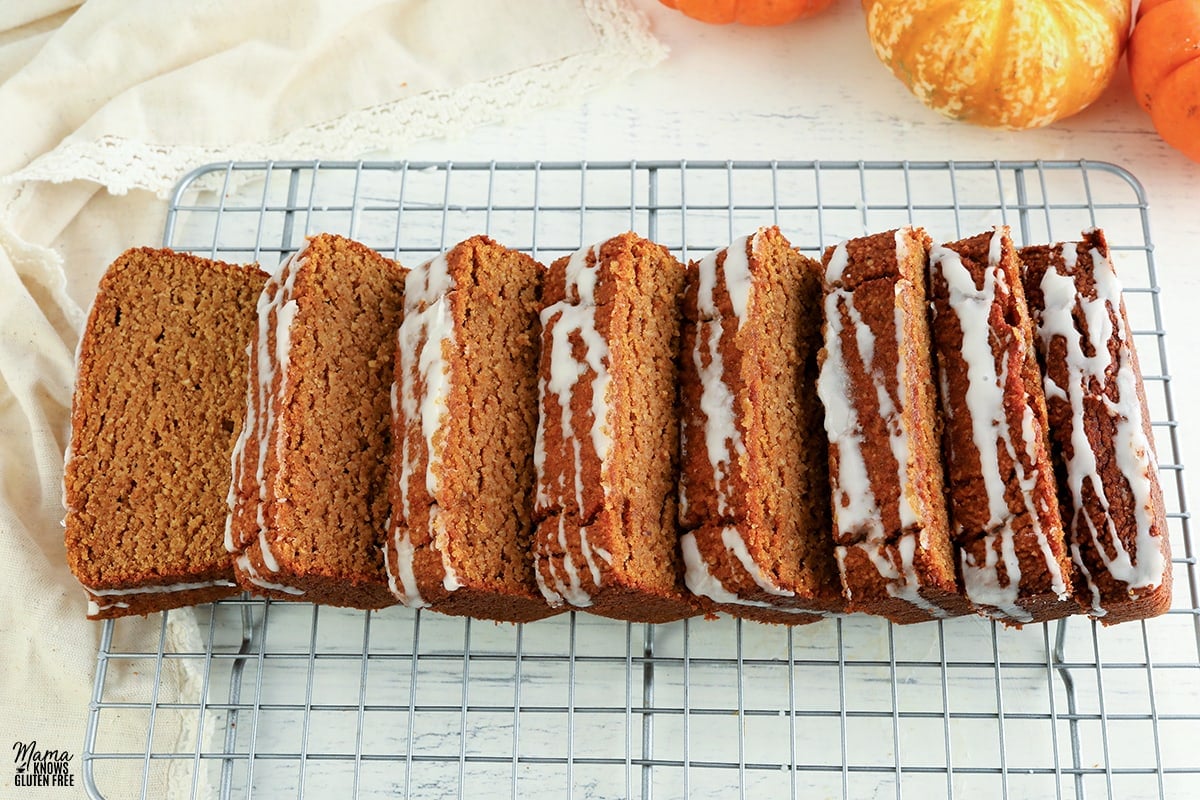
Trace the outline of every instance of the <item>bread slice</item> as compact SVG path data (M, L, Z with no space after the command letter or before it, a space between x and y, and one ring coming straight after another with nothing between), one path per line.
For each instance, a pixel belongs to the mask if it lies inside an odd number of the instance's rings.
M681 546L689 589L713 601L715 608L749 620L800 625L844 609L831 537L827 448L819 403L805 402L815 391L816 355L820 346L821 304L820 264L795 251L776 227L762 228L689 265L684 297L680 387L682 452L680 502Z
M825 409L825 427L829 438L834 530L841 580L850 609L884 616L901 624L964 614L971 610L958 585L946 511L929 332L926 310L926 270L930 239L922 229L909 227L842 242L824 253L824 348L821 353L818 392Z
M676 366L680 327L679 304L685 269L664 248L629 232L557 260L551 266L545 289L540 364L540 412L535 454L537 470L535 568L541 590L553 606L571 605L605 616L640 622L665 622L697 614L699 605L684 585L677 530L678 420L676 406Z
M242 424L245 350L254 330L254 304L267 276L262 271L170 251L145 248L126 251L110 266L101 281L79 345L78 372L72 408L72 432L65 465L66 544L68 564L88 594L89 617L96 619L152 612L215 600L238 592L231 561L222 544L231 451Z
M395 603L383 570L382 550L389 510L386 482L391 446L389 399L396 339L402 313L405 270L401 266L359 243L333 234L312 236L303 248L282 263L259 297L256 335L250 353L246 424L235 448L226 546L233 553L240 583L248 590L277 599L301 599L331 605L374 609Z
M1073 596L1073 568L1065 544L1050 456L1045 403L1031 324L1020 279L1020 263L1006 226L932 249L930 256L931 323L944 421L943 441L952 532L966 595L980 612L1011 625L1047 621L1081 611Z
M385 563L392 592L406 605L477 618L516 622L533 621L556 613L537 588L532 565L533 450L537 423L539 316L544 267L526 255L504 247L484 236L475 236L409 272L406 283L406 313L399 331L392 412L394 449L390 477L392 524L386 543Z
M1079 569L1085 603L1091 615L1107 625L1160 615L1170 607L1172 583L1170 544L1143 382L1119 283L1102 230L1084 231L1081 241L1023 248L1024 282L1044 370L1044 383L1059 478L1061 504L1071 555Z

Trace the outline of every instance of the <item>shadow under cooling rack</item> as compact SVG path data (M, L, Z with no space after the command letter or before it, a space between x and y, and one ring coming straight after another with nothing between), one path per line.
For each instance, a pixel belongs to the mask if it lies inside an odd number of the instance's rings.
M91 797L153 797L169 788L185 796L529 797L887 797L1174 798L1200 794L1200 609L1147 204L1136 180L1121 168L1097 162L917 162L355 163L214 164L189 175L174 194L164 237L165 246L232 261L259 261L270 270L311 232L347 234L409 265L481 231L544 262L627 229L651 237L684 259L697 257L763 224L778 224L793 243L814 256L841 239L914 222L944 241L1007 223L1019 245L1073 238L1084 228L1103 226L1114 249L1146 382L1174 553L1175 604L1163 618L1105 628L1082 618L1012 631L982 619L958 619L901 628L865 616L830 619L791 630L728 619L653 626L621 623L575 613L523 626L498 625L394 608L372 613L242 598L163 615L157 646L131 640L121 622L105 621L82 768ZM143 746L131 752L116 745L116 728L146 730Z

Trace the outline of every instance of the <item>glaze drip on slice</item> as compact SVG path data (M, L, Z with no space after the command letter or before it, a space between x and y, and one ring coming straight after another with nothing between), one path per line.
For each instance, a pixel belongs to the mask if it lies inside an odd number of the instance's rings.
M271 487L265 478L268 450L274 445L276 464L283 465L287 434L278 415L278 405L287 392L287 378L291 344L291 329L298 307L293 297L295 280L306 261L307 241L298 251L283 261L267 282L256 306L257 327L254 342L246 348L252 376L247 384L247 419L231 455L232 479L227 498L229 510L225 531L225 548L233 555L240 574L253 586L292 595L304 595L303 590L269 578L280 570L269 538L265 509L269 493L273 502L287 501L286 495L281 495L283 472L282 465ZM246 472L252 464L257 495L248 503L238 503L238 489L246 480ZM252 540L245 534L257 528L256 541L261 570L246 551ZM235 518L252 512L255 525L241 525L242 535L234 539ZM258 445L249 454L245 451L250 440Z

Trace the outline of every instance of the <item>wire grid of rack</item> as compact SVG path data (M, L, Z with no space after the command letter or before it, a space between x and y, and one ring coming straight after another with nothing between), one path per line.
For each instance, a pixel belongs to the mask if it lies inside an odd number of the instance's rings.
M614 797L942 797L1171 798L1200 794L1200 607L1146 202L1137 180L1120 168L1098 162L864 163L760 162L522 163L274 163L210 165L186 177L172 198L164 245L225 260L262 262L269 270L313 231L346 233L407 264L416 264L466 236L483 232L544 262L629 228L662 243L683 259L695 257L763 224L776 224L810 255L841 239L913 222L945 240L1007 222L1019 245L1070 238L1086 227L1104 226L1118 262L1146 381L1174 552L1175 605L1163 618L1106 629L1081 617L1013 631L979 618L902 627L857 615L789 629L727 619L658 625L626 624L574 613L523 626L499 625L395 608L370 613L240 597L196 609L200 635L194 648L167 649L168 614L155 652L122 644L121 621L105 621L83 760L85 784L91 796L142 796L163 773L193 796ZM105 736L112 715L145 720L145 750L119 753ZM198 679L192 696L161 697L163 671L183 669ZM151 676L144 696L116 695L107 680L119 670ZM168 723L191 738L161 741Z

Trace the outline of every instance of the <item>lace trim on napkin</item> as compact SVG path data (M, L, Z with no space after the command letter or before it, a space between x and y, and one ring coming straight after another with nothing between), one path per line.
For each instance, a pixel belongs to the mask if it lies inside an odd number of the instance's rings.
M105 186L112 194L124 194L134 189L145 189L165 197L185 173L201 165L222 161L262 161L294 158L298 153L317 154L329 160L353 160L373 151L394 150L407 143L502 121L520 112L561 102L566 92L577 95L611 84L636 70L659 63L667 56L667 48L652 36L645 15L620 0L583 0L583 6L598 36L597 46L592 50L446 91L433 91L399 101L362 109L320 124L303 127L270 141L236 143L217 147L161 145L107 135L92 141L68 141L2 180L6 183L41 181L60 183L83 179Z

